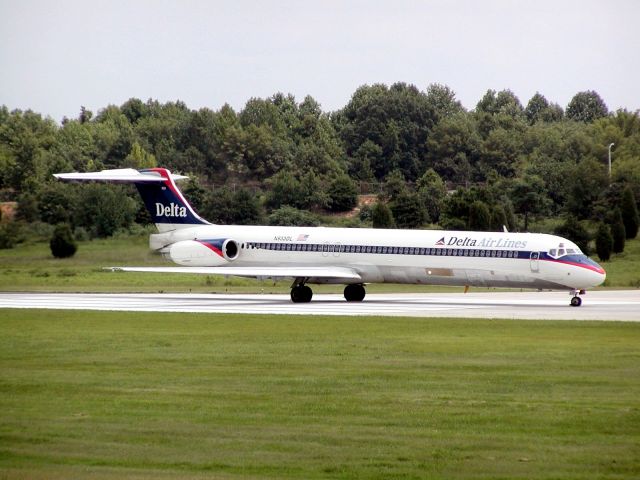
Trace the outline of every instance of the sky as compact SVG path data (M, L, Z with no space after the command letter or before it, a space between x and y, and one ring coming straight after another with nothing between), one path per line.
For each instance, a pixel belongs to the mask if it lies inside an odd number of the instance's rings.
M293 94L299 102L310 94L327 113L344 107L358 87L364 84L406 82L424 91L432 82L449 86L467 109L473 109L488 89L514 91L524 106L537 91L564 108L576 93L590 89L598 92L610 109L640 110L640 0L526 0L321 1L91 0L0 0L0 104L12 109L33 110L60 122L63 117L76 118L82 106L96 112L110 104L120 105L130 98L155 99L161 102L181 100L194 110L204 107L217 110L226 103L239 111L251 97L266 98L278 92Z

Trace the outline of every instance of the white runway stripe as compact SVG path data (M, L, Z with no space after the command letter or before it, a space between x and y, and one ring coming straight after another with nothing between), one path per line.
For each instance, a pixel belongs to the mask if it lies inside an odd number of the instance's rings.
M341 295L315 295L313 301L307 304L293 304L287 295L162 294L57 294L35 293L0 293L0 308L28 308L157 312L229 313L252 314L337 315L377 315L390 316L503 318L526 319L563 319L640 321L640 292L634 290L589 292L584 298L583 306L578 308L569 307L569 296L562 292L501 292L434 294L370 294L361 303L347 303Z

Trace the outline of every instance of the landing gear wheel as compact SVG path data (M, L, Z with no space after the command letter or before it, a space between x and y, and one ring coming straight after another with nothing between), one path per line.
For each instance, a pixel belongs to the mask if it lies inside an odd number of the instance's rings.
M366 292L364 286L360 284L350 284L345 287L344 291L344 295L345 299L349 302L359 302L363 300L365 296Z
M292 302L297 303L307 303L311 301L313 294L311 288L305 285L296 285L291 290L291 298Z
M582 300L579 296L575 296L571 298L570 305L574 307L578 307L581 306L582 302Z

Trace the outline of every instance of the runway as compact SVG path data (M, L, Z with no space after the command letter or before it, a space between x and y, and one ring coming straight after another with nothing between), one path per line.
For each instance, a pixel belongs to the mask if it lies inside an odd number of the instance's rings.
M288 295L206 294L100 294L0 293L0 308L23 308L158 312L320 315L341 315L354 316L369 315L392 316L497 318L547 320L571 320L640 321L640 291L636 290L619 291L600 291L588 292L581 307L569 307L570 298L567 292L509 292L455 293L369 294L361 303L347 303L340 294L317 294L309 304L293 304Z

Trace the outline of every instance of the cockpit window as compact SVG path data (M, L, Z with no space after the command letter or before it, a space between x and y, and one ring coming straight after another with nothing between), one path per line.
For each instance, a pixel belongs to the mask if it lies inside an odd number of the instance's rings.
M580 249L576 247L567 247L566 249L564 243L560 243L557 248L553 248L549 250L549 256L553 258L558 258L562 257L566 255L581 255L582 253Z

